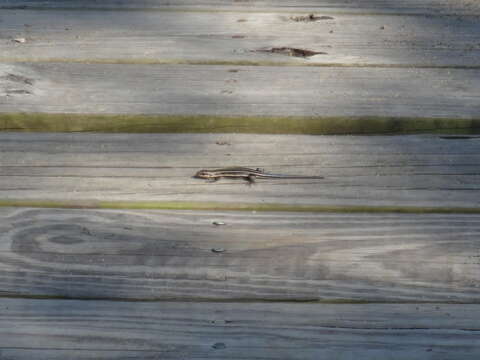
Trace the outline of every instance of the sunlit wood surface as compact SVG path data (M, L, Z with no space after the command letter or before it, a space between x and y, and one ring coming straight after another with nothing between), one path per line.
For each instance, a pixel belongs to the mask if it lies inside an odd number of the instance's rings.
M184 0L26 1L0 0L0 359L369 359L473 359L479 357L480 263L480 61L480 6L476 1L422 0L295 0ZM232 179L210 183L191 177L201 168L246 166L280 174L324 176L324 179L258 179L255 185Z

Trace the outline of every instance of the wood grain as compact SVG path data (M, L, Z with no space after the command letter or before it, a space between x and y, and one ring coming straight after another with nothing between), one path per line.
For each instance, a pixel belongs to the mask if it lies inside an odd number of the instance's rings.
M0 112L88 113L107 114L161 114L245 116L315 116L319 117L338 116L385 116L478 119L480 99L480 70L359 68L325 68L242 66L135 65L39 63L35 64L0 64L0 95ZM8 75L23 76L32 84L12 80Z
M166 211L33 209L0 208L0 294L12 296L105 299L259 300L417 302L435 301L469 303L480 301L480 292L478 287L480 219L479 215L397 214L348 214L260 213ZM214 225L215 220L226 225Z
M413 16L379 15L359 16L338 14L324 20L312 22L295 22L290 17L306 15L298 12L286 13L196 12L146 11L87 11L3 10L0 17L3 30L0 45L5 49L0 55L0 61L44 61L167 62L215 62L290 63L300 65L319 64L439 66L477 66L480 53L480 25L475 17L460 18L440 16L423 17ZM324 53L308 58L300 58L256 51L274 47L289 47L314 50ZM11 40L20 37L27 38L26 43L18 44Z
M480 214L296 213L194 211L33 209L0 207L0 359L331 359L471 359L480 356L479 318ZM471 0L328 0L320 2L305 0L146 0L26 1L0 0L0 129L4 131L26 130L19 113L165 115L157 126L176 126L170 115L247 116L266 121L266 116L314 117L311 127L330 117L361 117L367 124L378 116L405 130L404 118L428 124L411 130L446 127L474 130L480 109L478 2ZM405 206L479 209L480 143L478 136L326 137L217 134L25 134L0 132L0 200L47 201L200 201L233 203L341 206ZM190 178L198 169L232 165L260 167L272 172L325 176L325 180L261 181L253 188L232 180L209 184ZM310 58L294 58L277 53L251 52L272 47L291 47L325 52ZM313 13L333 17L315 22L294 22L289 17ZM211 131L236 132L238 127L212 121ZM39 118L30 130L51 128ZM134 131L124 121L116 131Z
M332 305L260 303L202 303L162 302L158 303L0 299L0 344L2 357L12 359L62 359L66 358L85 359L311 359L325 358L346 359L395 359L416 358L429 359L444 358L467 359L480 355L478 305L455 306L451 305Z
M0 133L0 199L77 201L82 200L123 201L202 201L226 203L249 203L254 204L273 203L299 205L375 206L476 207L480 205L480 190L479 186L480 142L477 137L455 138L428 135L363 137L320 136L213 134L52 134ZM191 177L201 168L217 168L226 166L240 166L259 167L274 173L314 175L325 176L323 180L258 180L254 186L248 186L241 180L223 180L213 183Z

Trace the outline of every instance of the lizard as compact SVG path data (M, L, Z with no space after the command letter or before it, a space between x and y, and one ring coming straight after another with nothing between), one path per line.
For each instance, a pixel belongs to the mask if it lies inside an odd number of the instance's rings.
M250 184L254 183L256 178L292 179L322 179L325 177L319 176L288 175L281 174L265 173L263 169L258 168L256 169L244 167L226 167L228 168L212 169L208 170L206 169L198 171L194 176L194 178L208 179L211 182L215 182L222 178L238 178L246 180Z

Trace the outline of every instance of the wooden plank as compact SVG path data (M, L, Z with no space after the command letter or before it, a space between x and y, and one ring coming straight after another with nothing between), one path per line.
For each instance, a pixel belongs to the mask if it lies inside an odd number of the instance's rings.
M86 200L109 201L173 201L265 204L269 203L297 205L356 206L479 207L480 143L477 137L450 137L425 135L388 137L297 136L234 134L53 134L0 133L0 199L76 201ZM217 168L226 166L240 166L259 167L274 173L296 174L324 176L322 180L292 180L264 179L249 187L242 181L226 179L213 183L191 177L201 168Z
M16 60L29 61L138 62L244 63L290 63L300 65L325 64L437 66L477 66L480 55L480 25L476 18L399 16L375 16L333 15L329 19L312 22L292 21L291 17L306 15L299 13L258 13L192 12L62 11L3 10L0 17L3 30L0 44L5 50L0 55L0 61L5 62ZM323 53L308 58L287 56L285 54L260 52L258 50L283 47L307 49ZM17 43L11 40L19 37L27 39L25 43Z
M95 210L0 208L0 286L2 295L15 296L101 299L266 300L282 300L335 302L342 301L479 303L480 299L478 283L480 215L400 214L338 214L188 211ZM224 225L213 225L221 221Z
M479 318L479 305L456 306L452 305L329 305L261 303L156 303L1 299L0 344L3 358L14 359L114 359L314 359L324 358L347 359L400 359L411 358L434 359L440 358L457 359L471 359L480 355Z
M339 67L324 68L243 66L237 67L228 66L140 65L39 63L35 64L0 64L0 113L11 112L25 112L117 114L165 114L233 116L311 116L319 118L333 116L363 116L447 118L477 119L480 108L480 70L444 69L345 68Z
M269 11L283 9L289 11L293 8L308 11L318 10L332 12L363 13L379 12L384 13L412 13L421 15L434 13L461 14L471 15L480 13L480 6L476 1L468 0L457 0L453 1L443 0L365 0L353 3L349 0L322 0L321 2L313 0L241 0L237 1L225 0L178 0L174 2L167 0L137 0L133 2L128 0L104 0L100 2L96 0L83 0L79 1L63 0L0 0L0 8L11 8L20 9L31 8L54 9L65 8L82 10L87 8L94 9L141 9L146 10L176 8L194 8L211 11L227 10L232 11L238 10L243 11L247 9L255 11Z

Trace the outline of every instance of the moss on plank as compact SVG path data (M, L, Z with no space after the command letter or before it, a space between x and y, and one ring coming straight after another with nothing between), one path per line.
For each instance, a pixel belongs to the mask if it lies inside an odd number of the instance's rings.
M284 117L262 116L159 115L56 114L36 113L1 113L0 118L0 131L51 132L97 132L120 133L236 133L281 134L337 135L348 134L400 134L423 133L460 133L465 134L480 133L480 119L434 118L371 117L302 117L288 116Z
M194 202L172 201L99 201L95 200L87 201L65 201L43 200L11 200L5 199L0 201L0 207L16 207L49 208L90 209L127 209L150 210L178 210L241 211L282 212L338 213L394 213L417 214L480 214L480 207L476 208L466 207L433 207L411 206L356 206L342 205L338 206L318 205L298 205L271 203L267 204L245 203Z

